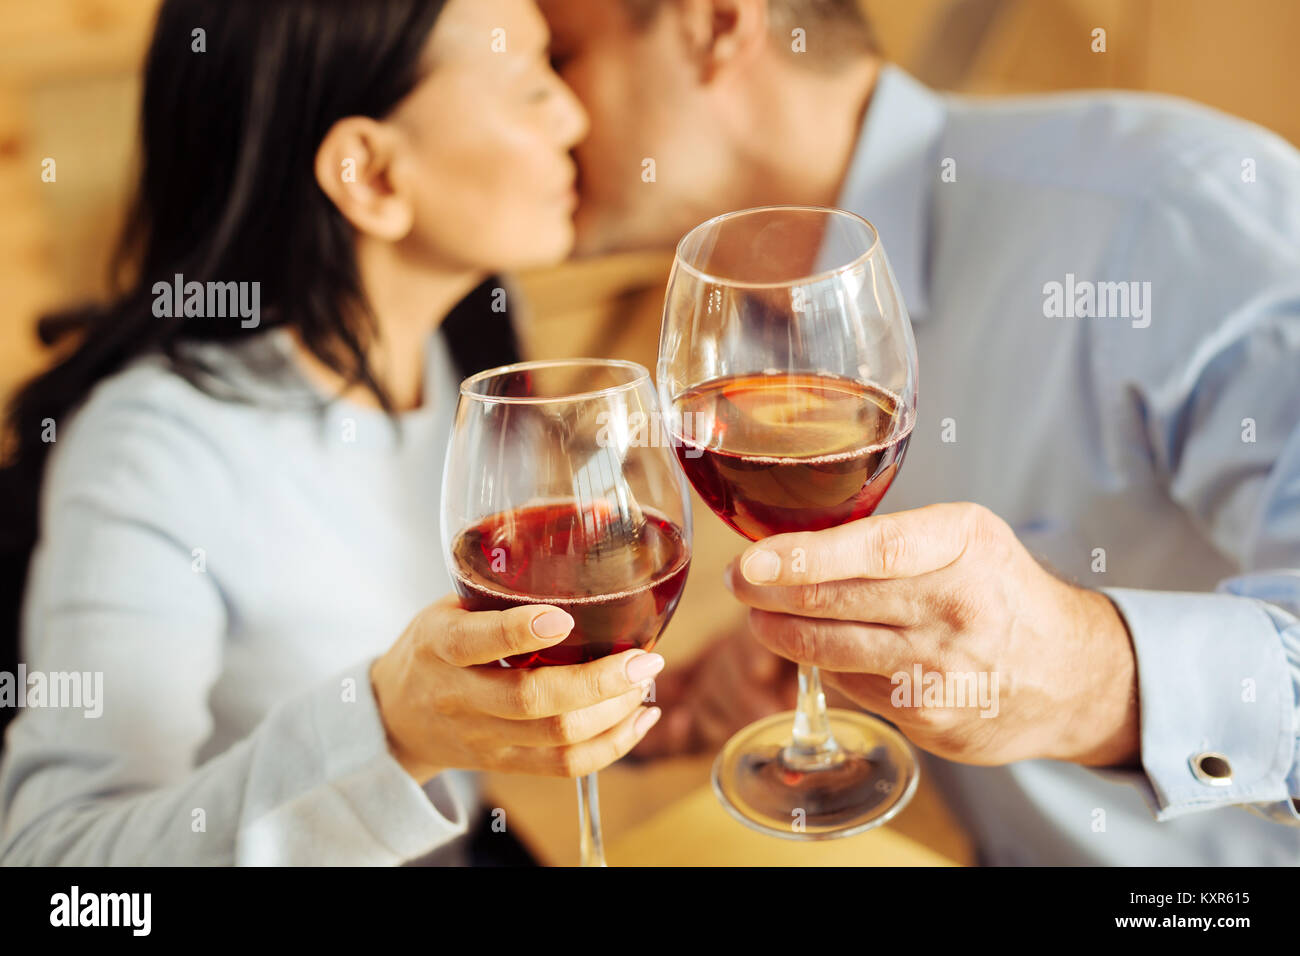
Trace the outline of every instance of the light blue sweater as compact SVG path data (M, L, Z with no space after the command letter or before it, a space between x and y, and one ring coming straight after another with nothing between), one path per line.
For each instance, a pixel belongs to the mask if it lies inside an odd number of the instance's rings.
M233 401L196 388L157 359L142 360L102 383L70 421L59 421L42 494L42 535L33 558L24 611L24 652L29 672L103 672L102 715L90 718L82 707L26 707L10 726L0 773L4 864L385 864L456 861L476 800L472 775L446 772L421 788L390 755L368 676L370 663L393 643L417 611L451 590L438 540L441 470L458 380L440 335L430 337L424 407L401 417L401 442L383 413L338 401L327 405L288 360L288 337L274 330L233 346L205 345L199 350L229 389L253 401Z

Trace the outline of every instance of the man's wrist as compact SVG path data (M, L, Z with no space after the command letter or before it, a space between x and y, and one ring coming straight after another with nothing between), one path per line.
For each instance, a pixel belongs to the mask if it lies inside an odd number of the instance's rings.
M1140 765L1141 748L1138 674L1135 650L1124 618L1111 600L1102 592L1073 587L1076 604L1076 641L1086 649L1082 699L1075 713L1074 728L1080 731L1079 739L1067 742L1065 759L1084 766L1103 767L1127 767Z

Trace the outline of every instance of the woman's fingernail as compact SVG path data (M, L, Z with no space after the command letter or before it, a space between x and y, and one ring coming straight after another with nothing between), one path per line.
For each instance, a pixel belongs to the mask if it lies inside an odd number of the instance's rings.
M572 618L566 612L557 609L544 612L533 619L531 625L533 633L538 637L544 639L553 639L567 635L571 630L574 623Z
M770 550L758 549L750 554L748 558L742 563L742 572L747 580L752 583L761 584L775 580L780 570L780 561L779 556Z
M633 657L625 666L625 673L630 683L639 684L653 677L661 671L665 664L665 659L657 653L644 653Z
M723 578L724 586L729 590L734 590L733 577L732 579L734 564L734 562L730 562L723 570Z
M656 724L662 713L661 709L657 707L653 707L642 713L636 720L634 728L638 737L644 735L652 727Z

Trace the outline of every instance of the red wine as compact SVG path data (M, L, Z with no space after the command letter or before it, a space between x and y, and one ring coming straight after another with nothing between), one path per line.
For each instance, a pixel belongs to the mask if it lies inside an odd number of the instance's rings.
M508 657L503 661L512 668L583 663L633 648L651 649L675 610L685 584L689 562L689 548L681 529L662 515L646 510L634 517L618 514L605 505L564 501L533 506L490 516L459 534L452 545L454 585L464 606L472 611L497 610L528 604L549 604L566 610L574 620L574 628L563 642L540 651Z
M687 434L673 445L689 481L713 511L751 541L782 532L820 530L871 515L887 491L903 459L912 426L912 414L891 391L848 379L807 373L745 375L709 381L680 395L675 403Z

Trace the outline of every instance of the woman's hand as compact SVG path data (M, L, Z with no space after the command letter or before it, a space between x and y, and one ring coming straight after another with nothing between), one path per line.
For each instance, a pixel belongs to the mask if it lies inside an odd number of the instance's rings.
M392 647L371 667L371 680L393 756L421 784L447 768L500 771L575 777L598 771L626 754L658 720L660 708L642 706L643 694L665 662L660 655L634 649L584 664L520 669L499 667L500 658L553 646L568 636L574 622L566 612L548 605L530 605L502 611L469 612L452 595L422 610Z

